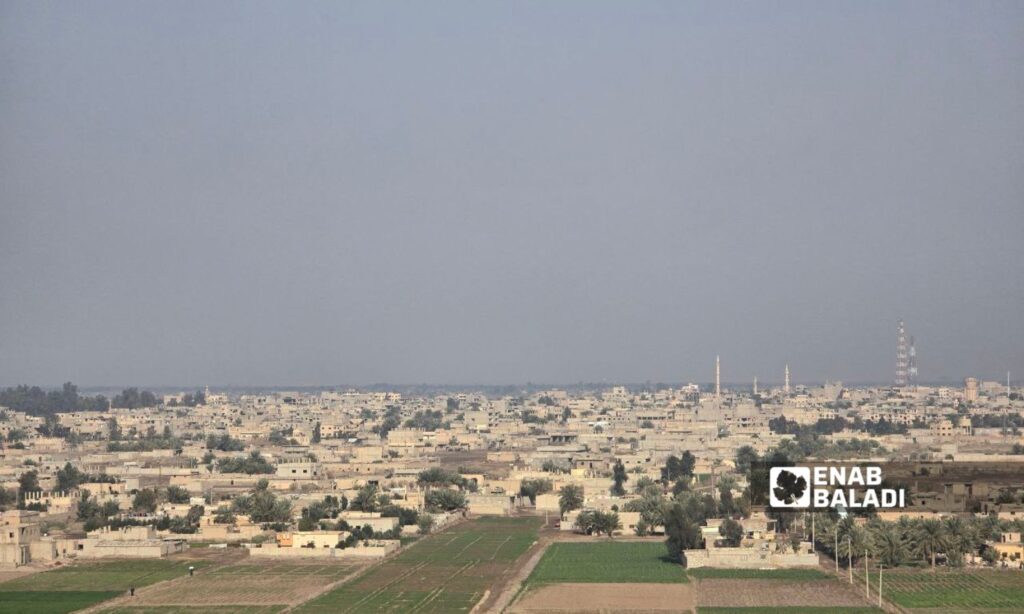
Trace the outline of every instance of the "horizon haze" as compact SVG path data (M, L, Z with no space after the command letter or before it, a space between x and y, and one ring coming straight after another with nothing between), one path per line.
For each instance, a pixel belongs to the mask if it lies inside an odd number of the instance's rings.
M1024 375L1024 4L1020 3L531 3L93 3L8 1L0 8L0 384L107 386L312 386L464 382L456 385L579 382L711 381L716 354L722 356L722 381L777 383L787 362L797 381L891 382L899 318L916 338L921 382Z

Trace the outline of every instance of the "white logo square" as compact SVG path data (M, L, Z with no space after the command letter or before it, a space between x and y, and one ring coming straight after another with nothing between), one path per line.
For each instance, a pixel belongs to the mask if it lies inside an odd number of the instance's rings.
M784 466L770 468L769 477L769 502L772 507L791 508L805 508L810 507L811 497L811 473L809 467Z

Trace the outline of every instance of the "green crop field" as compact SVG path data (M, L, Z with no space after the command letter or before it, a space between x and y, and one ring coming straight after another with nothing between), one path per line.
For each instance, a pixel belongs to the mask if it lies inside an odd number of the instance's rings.
M955 610L986 611L1021 611L1024 607L1024 574L1017 571L979 570L942 570L933 574L930 570L907 570L900 569L883 572L883 592L886 599L906 609L949 612ZM872 589L876 590L878 577L876 571L871 578Z
M185 559L146 559L144 560L124 560L82 563L15 579L0 584L0 592L17 591L127 591L132 585L137 588L181 576L186 575L190 564L198 569L208 564L206 561Z
M829 607L797 606L795 607L701 607L697 609L698 614L880 614L884 611L878 608L866 607Z
M805 569L785 569L771 570L749 569L703 568L687 570L689 576L695 578L720 578L743 579L764 579L798 581L831 579L828 575L819 570L811 568Z
M262 561L258 563L236 563L213 568L197 579L197 583L207 580L221 582L227 576L243 577L260 576L268 581L291 577L316 577L327 583L343 578L357 568L357 565L347 561L322 564L304 563L292 564L276 562L270 563Z
M678 564L667 559L665 545L660 542L626 542L606 541L602 542L555 543L550 546L527 580L527 587L541 584L586 582L597 583L687 583L687 572Z
M276 614L288 607L283 605L265 606L254 606L248 605L246 606L154 606L132 607L117 607L102 610L102 614Z
M63 614L91 606L121 594L120 592L108 591L1 591L0 595L0 613L8 614Z
M524 553L535 540L540 521L532 518L481 518L424 538L404 552L337 588L321 595L293 610L298 614L311 614L343 612L468 612L499 577L509 571L514 561Z
M188 574L188 565L202 567L206 562L182 559L162 559L158 560L124 560L84 563L26 576L0 583L0 613L63 613L87 607L125 593L131 586L140 587Z

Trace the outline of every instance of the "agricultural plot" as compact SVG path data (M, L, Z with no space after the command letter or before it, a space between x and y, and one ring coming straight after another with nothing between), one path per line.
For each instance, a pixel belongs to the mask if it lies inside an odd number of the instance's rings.
M682 566L667 559L665 547L662 542L607 542L553 543L526 581L527 586L558 583L687 583L687 575Z
M668 559L662 542L588 542L560 542L550 545L525 582L523 591L509 611L520 614L555 612L587 612L610 611L677 612L691 610L693 603L693 589L682 566Z
M205 607L183 606L160 606L138 607L117 607L103 610L103 614L277 614L288 607L283 605L258 607L238 605L240 606L215 606Z
M802 580L825 580L831 577L817 569L810 568L804 569L780 569L776 570L709 568L688 569L688 574L691 578L708 579L716 578L737 579L756 579L797 581Z
M208 562L182 558L169 559L122 560L110 561L85 562L23 577L0 584L0 592L13 591L126 591L133 585L137 588L186 575L190 565L200 569Z
M2 591L0 595L0 612L7 614L62 614L89 607L118 595L121 592L106 591Z
M698 609L698 614L882 614L883 610L871 607L738 607L734 608L726 607L703 607Z
M997 612L1020 611L1024 606L1024 575L1016 571L982 570L944 570L934 573L929 570L898 569L883 572L883 592L886 599L908 610L927 612L953 612L957 610L975 612ZM873 594L877 587L877 571L871 578Z
M357 612L468 612L495 582L510 571L514 563L530 546L536 538L539 520L531 518L483 518L459 525L447 531L424 538L406 552L369 570L357 578L311 600L292 611L301 614Z
M759 612L813 612L817 610L831 612L853 612L861 610L871 611L874 606L865 599L863 585L857 586L848 584L826 576L816 579L806 579L719 577L696 578L698 612L714 612L719 613L730 611L754 613Z
M298 604L320 593L327 586L353 574L365 566L364 562L342 562L264 561L252 562L244 559L240 562L214 567L203 573L142 591L131 601L131 607L178 606L192 611L196 608L212 608L228 606L244 606L246 610ZM126 603L118 603L119 607L127 607Z
M0 613L28 613L41 612L58 614L85 608L125 593L132 586L139 588L187 574L189 564L201 568L206 562L181 558L154 560L122 560L84 563L17 578L0 584Z
M697 614L858 614L881 612L865 601L862 593L855 592L849 585L838 582L831 576L817 569L780 569L776 570L709 568L698 568L687 571L697 584Z

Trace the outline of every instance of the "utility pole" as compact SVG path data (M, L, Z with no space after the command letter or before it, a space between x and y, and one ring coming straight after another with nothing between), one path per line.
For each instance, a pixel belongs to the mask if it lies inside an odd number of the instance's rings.
M851 538L848 534L848 562L849 578L849 582L852 586L853 583L852 570L852 545Z
M835 531L835 548L834 552L835 562L835 569L837 576L839 572L838 558L839 556L838 549L838 526L836 526Z
M868 554L866 549L865 551L865 594L866 600L870 599L869 576L869 567Z
M882 608L883 604L882 590L883 574L884 565L880 564L879 571L879 576L878 599L878 604L879 608Z

